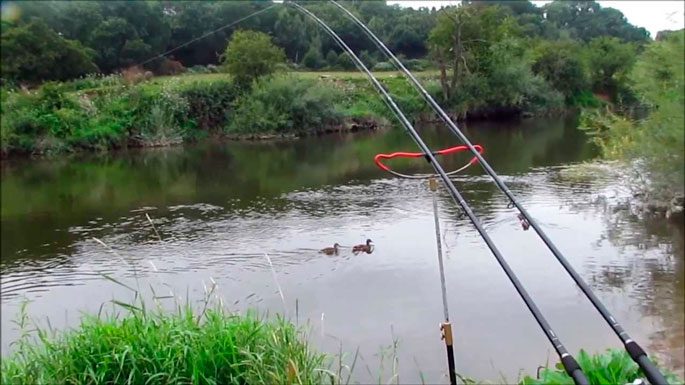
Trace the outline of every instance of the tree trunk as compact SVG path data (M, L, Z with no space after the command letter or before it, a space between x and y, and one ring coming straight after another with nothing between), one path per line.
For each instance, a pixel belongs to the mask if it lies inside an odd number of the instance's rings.
M462 25L459 19L455 20L458 24L457 28L456 33L453 40L453 46L454 58L453 71L450 88L454 92L459 84L459 70L460 62L462 59L462 46L461 37Z
M440 71L440 80L441 86L443 93L443 99L445 102L449 100L451 95L450 90L448 83L446 66L444 57L442 52L439 52L439 48L436 57Z

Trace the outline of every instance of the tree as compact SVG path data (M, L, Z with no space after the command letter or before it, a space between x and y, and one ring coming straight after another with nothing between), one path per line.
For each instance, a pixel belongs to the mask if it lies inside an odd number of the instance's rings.
M367 51L365 50L360 53L359 57L362 62L369 68L373 68L373 67L377 62L377 60Z
M509 37L519 35L520 31L514 19L506 14L500 6L463 5L459 7L448 8L440 11L437 23L431 32L429 38L429 44L431 55L436 62L440 71L440 80L443 96L446 100L450 99L467 75L487 70L487 65L492 52L490 46ZM451 74L447 73L451 68Z
M306 53L303 58L302 63L305 67L312 69L317 69L321 68L324 64L324 59L319 48L313 44Z
M333 68L333 67L337 66L338 58L338 56L335 51L331 50L327 53L326 57L326 61L329 67Z
M351 70L356 68L355 64L353 60L347 52L346 52L339 54L337 64L341 69L346 70Z
M599 36L611 36L627 42L647 42L650 34L643 28L639 28L630 24L620 11L610 8L603 8L594 1L566 1L556 0L543 7L547 21L569 31L572 38L580 39L587 42Z
M240 87L248 86L257 78L271 74L276 71L278 64L285 62L285 55L282 49L274 45L269 36L261 32L246 30L234 32L222 58L223 64L233 77L235 83Z
M325 65L324 58L322 52L322 42L317 32L312 39L308 50L304 57L302 62L305 67L312 69L319 69Z
M17 80L35 82L46 80L65 80L98 71L92 60L93 52L76 41L64 39L51 29L42 20L36 19L29 23L3 31L1 39L2 55L1 67L2 71L2 77Z
M636 48L633 44L621 42L618 38L603 36L590 41L586 48L589 67L591 71L591 78L593 89L599 92L605 92L614 97L619 86L623 82L623 78L631 68L637 56Z
M651 110L647 117L637 120L611 112L597 111L593 113L584 113L581 120L583 128L589 132L602 151L603 156L611 158L641 159L639 171L646 174L647 178L640 178L645 184L641 188L647 190L649 196L659 199L669 200L675 195L682 196L685 179L685 110L683 106L685 102L685 62L682 54L685 50L685 30L681 30L666 37L662 40L650 43L638 58L633 69L628 76L631 81L632 87L641 99Z
M585 63L582 59L582 51L580 45L574 41L570 40L563 41L543 41L535 50L535 56L532 67L534 73L542 76L557 90L564 94L568 102L578 94L589 87L588 71Z

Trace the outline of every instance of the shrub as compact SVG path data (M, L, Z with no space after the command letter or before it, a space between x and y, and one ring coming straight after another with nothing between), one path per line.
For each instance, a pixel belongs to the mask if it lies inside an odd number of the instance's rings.
M337 66L338 58L338 56L335 51L331 50L327 53L326 58L327 65L331 68L333 68Z
M197 124L197 128L207 131L224 127L233 108L233 104L238 92L231 81L222 80L209 83L205 82L195 82L184 86L181 90L181 95L189 102L188 116L195 120Z
M291 76L282 76L268 80L263 79L254 84L252 91L244 95L237 100L233 120L228 128L228 132L245 134L266 133L285 133L308 134L322 131L325 127L340 122L341 115L334 107L336 101L341 95L337 89L325 86L315 80L298 78Z
M169 59L164 59L159 66L157 70L158 75L176 75L182 73L186 71L186 69L180 61Z
M245 88L258 78L275 72L277 64L285 62L285 55L282 49L274 45L271 39L268 35L261 32L251 31L237 31L232 34L231 39L221 59L228 71L233 77L235 84L242 88Z
M378 62L373 66L373 70L376 71L391 71L395 70L395 68L393 64L389 62Z
M319 48L316 46L312 45L304 55L302 60L302 64L306 67L312 69L317 69L321 68L325 64L324 59Z
M346 70L351 70L356 68L355 63L348 53L344 52L339 55L338 58L337 66L341 69Z

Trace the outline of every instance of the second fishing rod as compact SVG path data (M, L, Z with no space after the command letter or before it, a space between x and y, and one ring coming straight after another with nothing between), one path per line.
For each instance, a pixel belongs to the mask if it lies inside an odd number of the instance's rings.
M470 207L423 140L384 88L357 56L337 34L322 20L308 10L295 3L286 0L285 4L294 7L317 22L336 42L341 48L347 52L360 70L366 74L374 87L382 96L388 104L395 115L424 154L426 158L444 184L452 198L459 204L489 248L522 299L541 328L559 356L562 364L577 385L589 385L589 382L575 359L567 350L540 311L487 233Z
M442 108L425 89L416 78L373 32L349 10L334 0L329 1L344 12L354 23L358 25L391 62L405 74L415 88L449 128L469 149L498 187L507 197L513 206L517 208L563 267L610 326L623 343L625 349L633 360L638 364L651 384L656 385L668 385L663 375L649 358L646 353L627 333L564 256L520 203L506 185L465 135L448 116Z

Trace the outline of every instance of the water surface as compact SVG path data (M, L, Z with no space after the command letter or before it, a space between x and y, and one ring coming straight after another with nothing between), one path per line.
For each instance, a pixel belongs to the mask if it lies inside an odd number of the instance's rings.
M29 314L40 323L48 318L55 329L76 325L82 311L95 312L108 300L131 298L129 291L102 277L103 273L125 282L199 300L212 279L229 309L255 308L282 313L284 307L264 254L269 253L285 298L288 316L310 324L312 341L328 352L360 350L363 360L353 376L359 381L374 381L384 348L396 341L400 382L418 382L420 372L428 382L446 382L444 348L437 329L442 313L431 196L424 182L394 178L378 170L371 161L376 152L415 151L415 146L401 130L336 135L293 141L261 143L215 143L56 160L14 160L2 162L2 208L1 223L2 353L7 354L18 334L13 321L24 298L30 300ZM620 207L629 196L626 178L609 165L578 166L595 155L571 119L528 119L519 122L470 124L465 131L473 141L484 145L486 158L631 335L682 377L683 359L683 232L660 221L643 219ZM457 370L475 378L516 380L520 369L533 374L537 366L555 358L553 350L481 239L444 191L438 194L450 313L454 329ZM534 233L523 230L505 199L477 166L454 180L510 264L569 350L584 348L595 353L621 344ZM316 251L337 242L350 246L369 238L377 244L373 254L354 255L344 248L338 256L324 256ZM443 128L425 127L420 130L435 149L457 144ZM425 160L391 163L404 172L426 172ZM457 168L468 158L457 156L445 159L446 168ZM387 361L383 373L384 382L391 376ZM93 239L103 240L109 250Z

